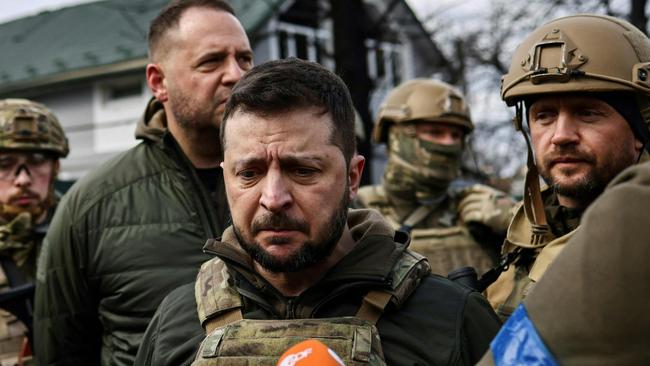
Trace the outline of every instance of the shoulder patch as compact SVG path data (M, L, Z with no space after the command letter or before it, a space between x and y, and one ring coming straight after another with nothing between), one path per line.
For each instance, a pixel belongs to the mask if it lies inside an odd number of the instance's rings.
M243 306L241 298L232 283L232 280L225 263L220 258L213 258L202 265L197 277L195 285L195 294L197 305L197 310L201 324L205 326L206 321L228 311L239 308Z

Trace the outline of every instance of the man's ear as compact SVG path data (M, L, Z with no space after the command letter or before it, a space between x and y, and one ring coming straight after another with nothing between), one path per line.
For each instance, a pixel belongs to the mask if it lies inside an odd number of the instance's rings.
M644 145L640 140L636 139L635 138L635 142L634 147L637 152L638 153L639 153L643 150L644 146Z
M147 83L155 98L161 102L166 102L168 99L168 95L166 85L166 81L165 77L164 72L160 64L151 63L146 66L146 77Z
M356 153L352 158L349 165L348 177L349 183L349 197L351 201L356 197L358 190L360 186L361 178L365 164L365 157Z

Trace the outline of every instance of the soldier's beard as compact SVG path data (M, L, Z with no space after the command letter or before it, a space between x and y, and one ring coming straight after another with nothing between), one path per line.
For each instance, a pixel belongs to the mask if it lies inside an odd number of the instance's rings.
M233 223L234 232L241 246L252 258L256 262L268 271L275 273L283 273L298 272L322 261L330 256L341 237L346 224L349 204L348 189L346 189L338 207L329 218L328 224L323 226L313 239L305 241L296 252L286 257L279 258L268 253L257 241L246 239L237 225ZM288 217L284 212L277 214L271 213L255 220L251 225L251 236L267 227L290 229L299 231L309 235L309 226L307 222ZM274 244L282 244L280 241Z
M9 197L6 203L2 203L2 209L0 215L6 222L10 222L23 211L31 214L32 224L36 224L43 214L49 207L52 200L52 192L50 192L44 200L37 194L27 189L25 189ZM20 197L29 197L35 200L35 203L28 206L22 206L14 204Z
M585 207L603 192L607 184L606 182L605 182L592 172L590 172L579 179L578 181L571 184L565 184L553 179L551 175L542 175L543 178L558 195L571 198L581 203L581 206Z
M614 149L614 153L602 157L600 161L590 154L585 152L579 151L574 146L568 146L560 149L556 152L545 157L539 169L539 173L545 181L558 195L570 198L579 203L580 207L585 208L599 196L604 190L611 180L623 170L636 162L636 156L623 153L624 149ZM551 172L552 168L551 160L558 155L570 156L584 161L592 167L580 177L572 178L568 172L559 172L555 175ZM567 176L568 182L563 182L563 176Z

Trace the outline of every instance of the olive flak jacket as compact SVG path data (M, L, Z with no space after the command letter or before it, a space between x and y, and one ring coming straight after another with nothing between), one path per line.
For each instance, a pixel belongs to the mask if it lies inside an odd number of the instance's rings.
M243 316L249 319L322 318L354 316L367 290L385 286L385 281L400 253L406 249L406 244L393 241L394 231L378 212L371 210L351 210L348 219L348 224L357 245L318 282L297 297L290 299L283 296L252 269L250 257L234 242L216 242L209 249L227 265L238 292L243 295ZM387 308L379 320L377 326L387 363L392 366L409 365L433 366L438 365L473 365L483 354L500 327L500 321L481 294L471 291L437 275L427 275L399 310ZM205 335L199 321L194 293L194 284L190 283L177 289L165 298L148 329L138 354L137 365L174 366L190 364ZM290 312L287 305L290 301L293 305Z

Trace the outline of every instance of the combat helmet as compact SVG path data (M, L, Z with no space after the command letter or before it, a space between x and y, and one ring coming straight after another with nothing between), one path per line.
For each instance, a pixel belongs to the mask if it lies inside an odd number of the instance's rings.
M388 195L404 201L417 202L428 205L441 202L446 197L448 187L460 172L464 143L456 144L439 143L420 138L417 133L416 122L427 122L442 123L458 126L467 135L473 128L468 105L463 96L458 90L443 82L430 79L414 79L401 84L388 94L377 115L377 122L373 131L373 138L375 142L387 144L389 155L383 179L383 186Z
M584 14L560 18L545 24L533 31L521 44L514 53L508 73L502 77L501 94L503 100L511 107L528 96L554 93L581 92L634 92L642 96L636 100L647 125L650 121L650 110L647 98L650 94L650 40L638 29L626 21L608 16L588 14Z
M635 98L645 125L639 128L647 130L650 120L650 40L640 31L628 22L609 16L586 14L580 14L556 19L539 27L527 36L514 53L508 73L502 77L501 88L501 96L507 105L517 107L514 122L517 129L521 130L523 118L523 102L529 98L552 93L599 93L626 92ZM524 206L527 217L533 228L533 244L544 241L543 237L548 230L539 187L539 177L528 135L524 133L528 147L528 172L526 178L524 197Z
M457 89L446 83L437 80L420 78L408 81L402 84L389 93L379 110L376 120L377 120L373 133L373 140L378 143L386 143L388 139L388 131L391 124L419 121L436 122L441 122L460 126L466 134L470 133L473 129L469 108L462 94Z
M66 157L69 152L68 141L58 120L54 114L42 104L25 99L6 99L0 101L0 150L34 150L50 152L59 157Z

